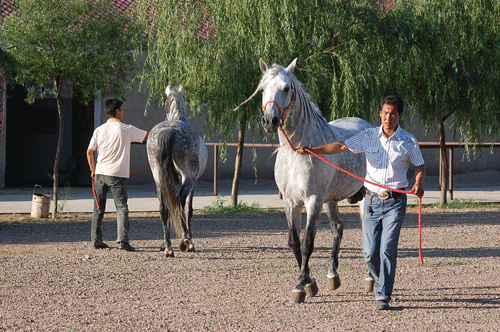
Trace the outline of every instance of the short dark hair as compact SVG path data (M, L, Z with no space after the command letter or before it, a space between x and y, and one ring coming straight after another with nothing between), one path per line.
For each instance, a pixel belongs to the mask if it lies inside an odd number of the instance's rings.
M403 101L401 97L397 95L389 95L382 98L379 103L379 112L384 107L382 106L386 104L396 106L399 113L403 113L404 109L404 105Z
M105 103L105 112L108 116L109 117L116 117L116 111L121 107L123 103L121 100L117 99L108 99Z

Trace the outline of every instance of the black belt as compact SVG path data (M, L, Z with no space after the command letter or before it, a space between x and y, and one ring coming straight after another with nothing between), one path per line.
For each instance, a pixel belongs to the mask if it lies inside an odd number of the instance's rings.
M367 189L366 192L367 194L371 196L376 197L382 200L386 200L390 198L396 198L404 194L402 193L391 191L384 191L377 193L371 192L371 191ZM403 189L397 189L400 190L405 190Z

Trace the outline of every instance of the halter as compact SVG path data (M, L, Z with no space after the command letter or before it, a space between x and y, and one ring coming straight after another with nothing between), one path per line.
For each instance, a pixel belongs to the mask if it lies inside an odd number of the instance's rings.
M263 113L264 113L267 106L270 103L274 104L278 109L280 113L281 116L280 127L284 124L287 118L286 117L287 112L291 110L293 107L295 101L296 95L296 90L293 84L293 82L291 82L291 86L292 94L290 104L283 110L279 104L274 100L270 100L266 102L266 103L262 108ZM293 109L289 114L288 118L292 116L293 113Z

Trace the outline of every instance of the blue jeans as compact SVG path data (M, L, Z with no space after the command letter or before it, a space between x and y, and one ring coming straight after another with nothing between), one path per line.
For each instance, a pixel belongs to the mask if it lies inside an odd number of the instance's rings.
M395 280L398 245L401 227L405 218L407 203L407 197L405 193L395 198L390 198L385 201L367 194L365 198L363 221L363 253L365 261L378 287L375 294L376 300L390 301Z
M91 229L91 243L94 245L98 245L103 243L101 226L105 211L107 194L109 189L112 191L117 213L117 242L129 242L129 238L128 234L129 230L129 211L127 202L128 198L126 187L127 179L125 178L96 174L94 179L95 183L95 192L99 205L99 209L94 198L94 206Z

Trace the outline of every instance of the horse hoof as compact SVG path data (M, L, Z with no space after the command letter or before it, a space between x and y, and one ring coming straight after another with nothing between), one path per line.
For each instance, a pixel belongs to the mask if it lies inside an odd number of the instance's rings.
M365 292L369 293L373 291L374 285L374 279L371 277L366 277L364 280L364 286L363 284L364 290Z
M188 246L187 251L188 252L195 252L195 247L191 242Z
M164 252L165 257L168 258L173 258L174 256L174 251L171 249L165 249Z
M327 285L329 290L335 290L339 288L341 284L339 275L332 278L328 277L327 280Z
M305 287L306 295L309 297L313 297L318 293L318 289L317 284L314 278L312 278L312 282L308 284L305 285Z
M290 301L292 303L302 303L305 301L306 293L305 291L297 290L293 289Z
M187 247L186 242L182 241L181 241L180 246L179 244L180 251L186 251Z

